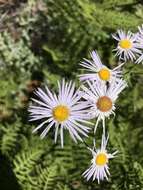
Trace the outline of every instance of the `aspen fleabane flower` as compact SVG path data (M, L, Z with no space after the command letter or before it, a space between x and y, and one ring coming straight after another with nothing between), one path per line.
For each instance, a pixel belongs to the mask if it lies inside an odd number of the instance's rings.
M46 86L46 90L45 92L41 89L40 88L34 93L37 95L38 99L33 99L33 100L37 105L31 105L29 109L31 119L29 120L33 121L38 120L43 120L39 126L32 131L35 132L41 128L43 127L44 129L41 135L43 139L52 127L55 131L55 143L57 140L58 133L60 130L61 144L62 148L63 146L63 129L67 129L69 132L72 138L76 143L78 139L79 140L82 141L80 134L86 137L88 136L87 134L89 130L89 129L86 125L91 124L87 119L87 115L88 109L87 111L88 104L84 102L82 103L80 100L79 92L75 90L75 84L71 82L67 83L63 80L61 84L58 81L58 88L59 92L58 96L54 93L52 93ZM44 125L47 124L46 128Z
M94 132L96 132L97 127L100 120L102 120L103 124L103 130L105 130L105 118L111 116L109 115L114 114L115 106L115 102L118 97L118 96L123 89L127 86L126 82L122 80L121 80L117 83L115 82L111 83L109 87L106 85L101 85L101 84L97 82L93 82L87 81L87 86L82 86L83 92L81 92L84 99L87 100L88 103L90 107L89 114L89 115L93 120L93 118L97 118L96 124L95 127Z
M89 148L87 148L91 151L93 158L91 161L91 165L83 174L83 175L87 180L88 181L92 178L93 182L96 178L98 181L99 184L100 182L100 181L105 179L108 180L108 175L110 175L109 170L108 163L109 165L109 160L112 158L114 158L117 152L118 151L116 151L111 154L107 152L106 148L109 136L108 136L106 140L105 135L102 135L101 149L96 149L94 145L93 149Z
M137 64L141 63L142 61L143 63L143 25L140 27L138 27L139 33L138 31L138 35L137 42L140 44L142 52L141 54L136 61Z
M100 59L98 54L94 51L93 52L92 50L91 55L92 60L84 59L84 60L80 65L84 67L87 72L90 72L86 74L82 74L78 76L80 76L80 80L83 81L89 80L92 81L100 81L105 84L107 82L111 83L112 82L115 80L117 81L121 78L121 74L120 67L124 64L121 64L113 69L114 70L109 69L107 66L103 65Z
M140 54L141 54L140 48L141 48L139 43L137 42L138 34L134 34L129 31L127 33L122 30L117 30L117 33L116 34L112 34L112 37L119 42L118 43L116 50L115 48L114 51L116 51L116 56L119 56L119 60L120 59L126 62L127 60L131 60L131 61L135 60L137 55Z

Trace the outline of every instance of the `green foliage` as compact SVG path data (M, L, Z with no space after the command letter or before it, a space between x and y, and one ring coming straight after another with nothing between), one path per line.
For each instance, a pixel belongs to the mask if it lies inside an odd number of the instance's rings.
M9 67L13 69L13 70L16 69L20 71L20 72L24 72L24 70L29 70L35 66L33 65L37 65L40 61L40 60L36 58L30 49L25 43L23 39L22 39L17 42L12 38L8 32L2 32L4 33L0 34L0 52L2 65L5 67ZM14 55L16 56L13 56Z
M1 124L1 131L3 135L1 139L1 149L2 153L8 156L10 156L10 154L13 149L13 152L17 143L18 133L20 129L20 126L18 122L14 124L12 125L14 126L8 125L2 126Z
M79 69L79 63L83 57L89 58L89 51L94 49L98 50L103 62L110 67L114 67L117 63L112 50L115 46L110 34L120 28L135 31L137 30L137 26L142 24L143 12L143 6L142 1L138 0L70 0L38 0L29 0L27 1L16 1L19 3L11 4L2 6L0 12L1 16L0 23L0 95L0 156L6 158L6 163L3 167L7 169L7 165L9 165L17 183L22 190L74 190L78 189L85 190L99 190L103 189L118 190L143 190L143 158L142 153L143 145L142 141L143 137L143 84L142 65L135 65L132 63L125 64L123 70L125 79L128 83L128 87L120 97L117 103L116 116L107 120L107 126L110 136L109 150L113 151L117 149L119 153L117 157L109 163L111 175L108 182L104 182L98 185L97 182L86 182L81 175L90 164L91 156L83 143L75 144L69 139L68 133L65 134L65 145L63 149L58 145L53 144L53 135L52 130L45 139L41 140L38 134L32 134L32 129L36 126L28 123L27 108L34 89L41 85L47 84L53 89L57 88L56 82L63 77L67 79L73 79L77 78L77 74L82 73ZM86 141L92 148L92 136ZM7 179L12 178L9 172L5 177ZM99 145L101 137L97 136L97 141ZM17 190L15 186L9 188ZM0 186L3 190L7 188Z
M34 149L32 150L29 148L30 149L25 152L19 153L14 160L14 172L21 185L25 188L26 185L27 187L27 183L28 181L30 186L30 181L29 176L31 173L33 169L33 168L36 164L36 162L40 157L42 153L42 150Z

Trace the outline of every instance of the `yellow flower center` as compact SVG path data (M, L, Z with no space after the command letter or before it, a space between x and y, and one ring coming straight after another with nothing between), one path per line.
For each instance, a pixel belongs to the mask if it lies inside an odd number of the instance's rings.
M65 106L64 105L60 105L56 107L53 109L53 115L54 119L58 121L58 122L62 122L68 119L70 113L69 109Z
M119 42L119 46L124 49L128 49L132 48L132 42L131 41L127 39L124 39Z
M96 160L95 161L97 165L102 166L106 164L107 162L108 164L108 159L106 154L104 153L100 153L96 156Z
M106 96L103 96L99 98L96 104L98 109L103 112L105 112L109 111L112 107L112 102L110 98Z
M98 73L98 74L100 78L101 79L105 81L108 81L110 78L110 71L106 68L101 69Z

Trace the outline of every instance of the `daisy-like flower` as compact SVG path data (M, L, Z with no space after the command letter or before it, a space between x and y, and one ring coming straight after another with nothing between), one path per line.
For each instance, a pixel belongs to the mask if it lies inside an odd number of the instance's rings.
M107 66L103 65L101 61L99 56L96 51L92 51L91 54L91 56L92 60L84 59L84 61L79 65L83 66L88 73L80 75L80 80L83 81L89 80L92 81L100 81L105 84L107 82L111 83L112 82L115 80L118 81L121 77L121 73L122 73L120 69L123 64L121 64L113 69L114 70L109 69Z
M118 97L118 96L123 89L127 86L127 83L123 80L122 79L117 83L115 82L111 83L109 87L106 85L101 85L101 84L97 82L93 82L87 81L87 86L84 85L83 84L81 93L83 97L88 103L90 106L89 114L90 118L97 118L96 124L95 127L94 132L96 132L97 127L100 120L102 120L103 124L103 131L105 131L105 118L111 116L109 115L114 114L115 108L115 102Z
M33 101L38 105L31 105L29 109L31 119L29 120L32 121L39 120L43 120L40 125L36 128L35 128L33 132L35 132L43 127L44 128L40 138L44 138L52 127L55 131L55 142L56 144L58 133L60 131L61 143L62 148L64 143L63 136L63 130L66 129L68 130L72 138L76 143L78 139L79 140L82 141L80 134L86 137L88 136L87 134L90 128L85 125L91 124L87 119L87 115L88 109L87 111L88 104L84 102L81 102L80 99L79 92L75 90L75 84L71 82L67 83L63 80L61 84L58 81L58 88L59 92L57 96L54 92L53 94L46 86L45 92L41 89L40 88L34 93L37 95L38 99L33 99Z
M137 41L140 45L142 50L142 54L140 55L136 61L137 64L141 63L142 61L143 63L143 25L140 27L138 27L139 33L138 31L138 36Z
M137 55L140 54L141 54L140 45L137 40L138 36L138 34L133 34L132 32L128 31L129 32L125 32L122 30L118 30L116 34L112 34L112 37L119 42L118 43L116 50L115 48L114 51L116 51L116 56L119 56L119 60L120 59L126 62L127 60L131 60L131 61L135 60Z
M113 152L112 154L107 152L106 148L109 136L108 136L106 140L105 135L102 135L101 149L96 149L95 145L93 148L94 149L88 148L91 152L93 157L91 161L91 165L83 174L83 175L87 180L88 181L92 178L93 182L96 178L98 182L99 183L105 179L108 180L108 175L110 175L109 171L108 162L109 164L109 159L114 158L116 154L118 151Z

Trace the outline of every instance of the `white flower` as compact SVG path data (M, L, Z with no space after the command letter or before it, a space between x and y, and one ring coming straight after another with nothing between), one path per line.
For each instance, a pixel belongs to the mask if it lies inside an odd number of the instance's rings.
M91 165L83 174L83 175L87 180L87 181L92 178L93 182L96 178L98 181L99 184L100 182L100 181L105 179L108 180L108 175L110 175L109 171L108 162L109 164L109 159L114 158L116 154L119 151L115 151L115 152L111 154L107 152L106 148L109 136L108 135L107 140L103 134L102 136L102 140L101 147L100 149L96 149L94 145L93 149L89 148L87 148L91 151L93 158L91 161Z
M75 84L71 82L67 83L63 80L61 84L58 81L58 89L59 91L58 96L54 93L52 93L46 86L46 90L45 92L41 89L40 88L34 93L36 94L38 98L32 100L38 105L31 105L29 109L31 119L29 121L40 120L42 119L41 124L36 128L35 128L33 132L35 132L39 129L43 127L44 128L40 138L44 138L52 127L55 131L55 142L57 141L58 131L60 131L61 143L62 148L63 146L63 129L67 129L69 132L72 138L76 143L78 139L79 140L82 141L82 139L79 134L83 134L82 135L87 137L87 132L88 134L89 128L85 125L91 124L91 123L87 121L87 110L88 104L84 102L81 102L80 99L79 92L75 90Z
M81 93L84 99L88 102L90 107L89 114L92 119L94 118L98 118L97 119L95 127L94 132L96 132L96 129L100 120L102 120L103 124L103 129L105 132L105 118L111 116L109 115L114 114L115 108L115 102L118 97L119 93L127 86L127 83L125 81L121 80L118 83L114 82L109 85L101 85L101 84L97 82L93 82L87 81L87 87L84 85L82 86L83 92L81 90Z
M140 55L136 61L137 64L141 63L142 61L143 63L143 25L140 27L138 27L139 33L138 31L138 36L137 41L140 45L142 50L142 54Z
M120 69L123 64L121 64L113 69L114 70L109 69L107 66L103 65L98 54L94 51L92 51L91 54L92 61L88 60L89 59L84 59L84 60L80 65L84 67L87 72L89 72L90 73L80 75L80 80L83 81L89 80L92 81L100 81L105 84L108 81L110 83L114 81L114 80L118 81L121 77L121 73L122 73Z
M131 61L135 60L137 55L142 53L141 52L140 47L141 49L141 47L139 43L137 42L138 34L133 34L133 33L129 31L127 32L122 31L124 30L119 30L118 29L117 34L113 34L112 37L119 42L118 43L116 50L115 48L114 51L116 51L116 56L119 56L119 60L120 59L126 62L127 60L131 60Z
M138 35L137 41L141 46L143 49L143 25L138 27L138 31L137 35Z

